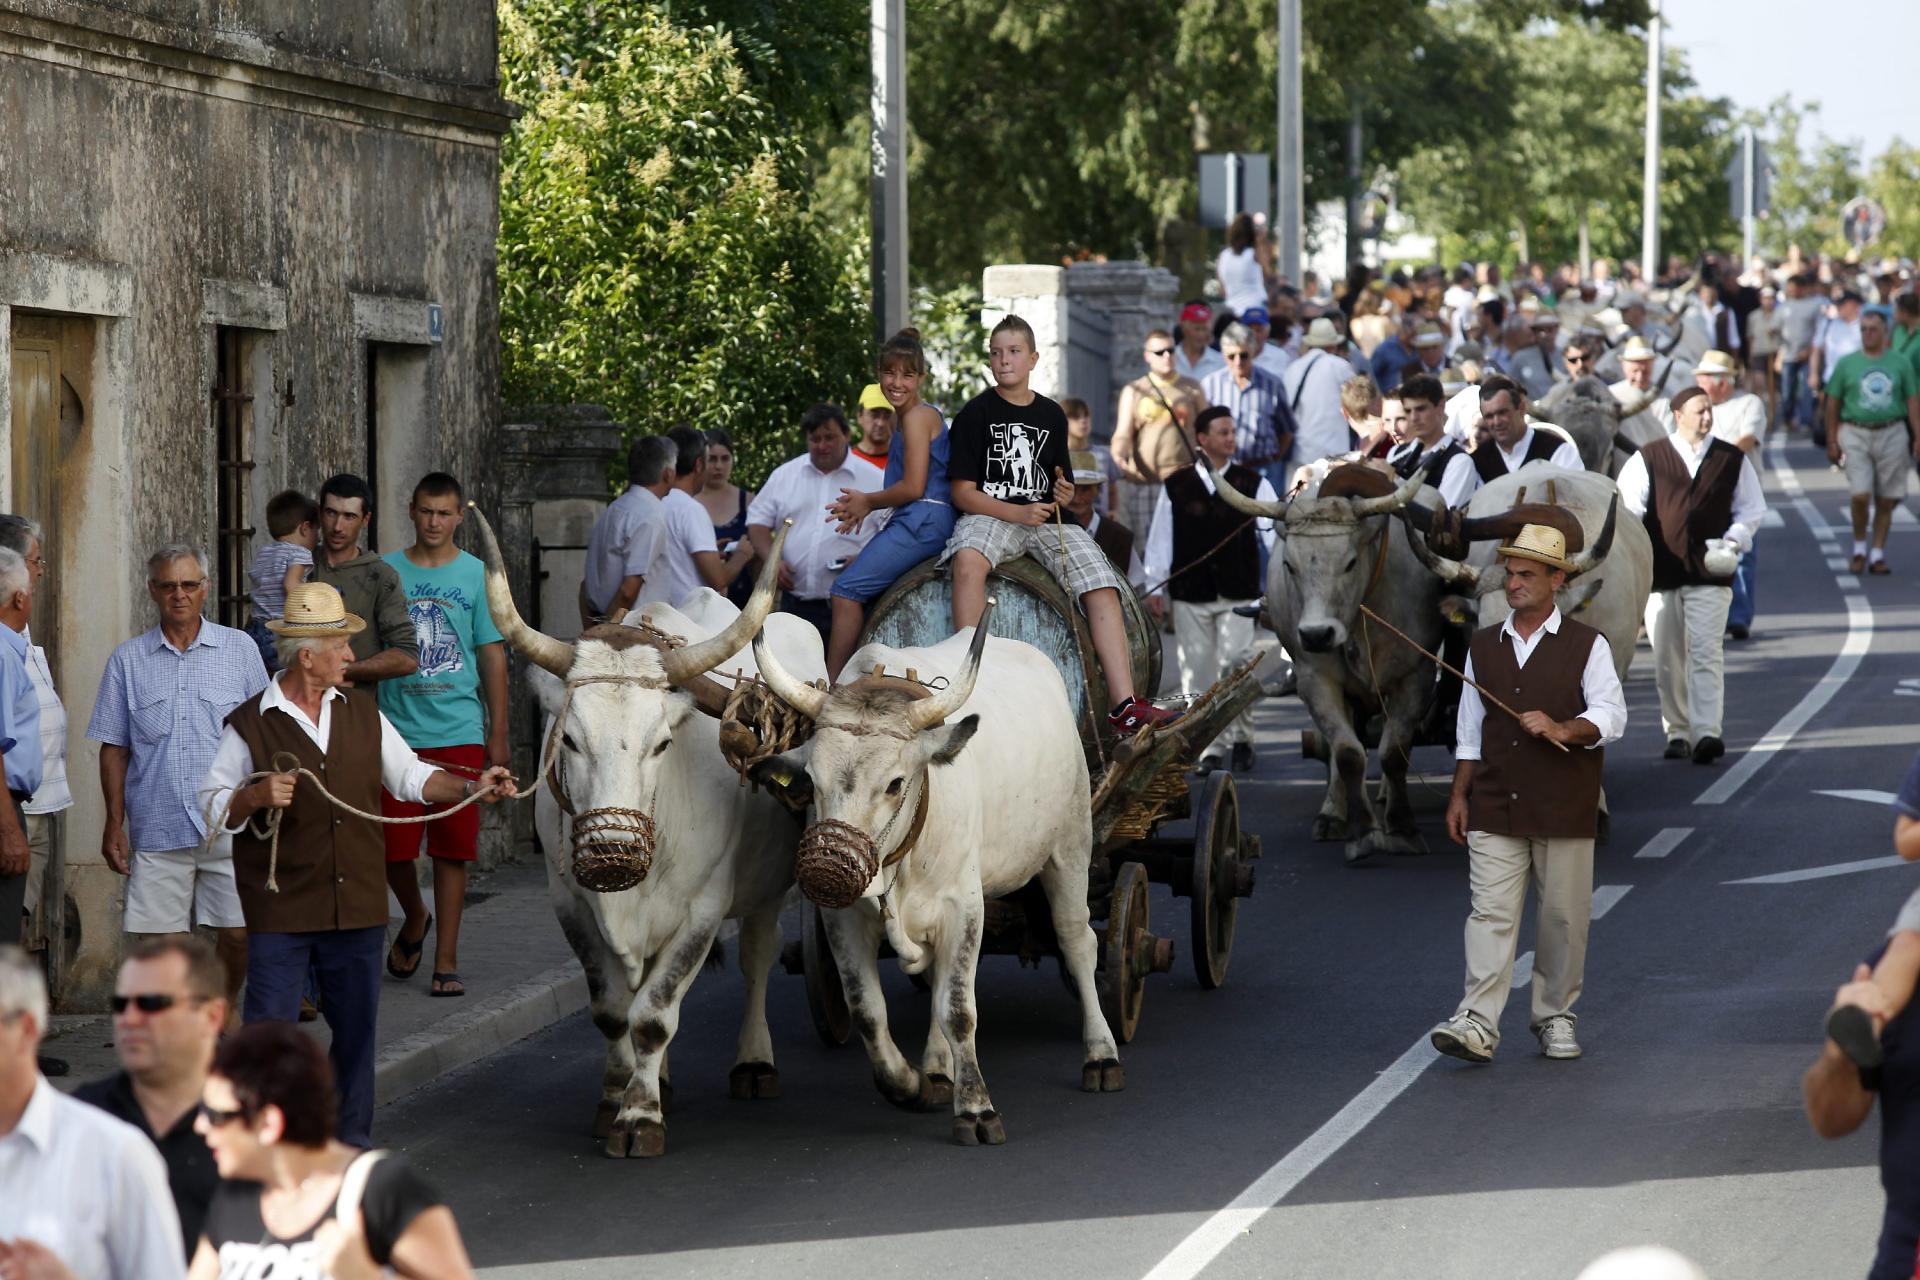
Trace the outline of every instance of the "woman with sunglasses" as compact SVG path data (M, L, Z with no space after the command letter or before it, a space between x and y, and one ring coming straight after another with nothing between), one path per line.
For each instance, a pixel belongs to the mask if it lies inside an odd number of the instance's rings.
M328 1059L311 1038L288 1023L268 1022L249 1025L221 1043L205 1086L196 1127L206 1141L224 1181L216 1192L189 1273L189 1280L232 1280L270 1274L277 1280L358 1280L391 1274L435 1280L469 1280L474 1274L452 1213L401 1156L357 1151L335 1140L334 1084Z

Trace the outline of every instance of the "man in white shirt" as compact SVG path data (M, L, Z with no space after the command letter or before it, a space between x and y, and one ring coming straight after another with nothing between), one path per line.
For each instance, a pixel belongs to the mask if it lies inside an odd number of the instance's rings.
M1225 362L1219 351L1211 346L1213 313L1210 305L1203 300L1188 301L1182 308L1178 328L1179 341L1174 357L1177 374L1199 382L1214 371L1225 367Z
M1695 384L1706 392L1712 407L1712 436L1740 449L1757 468L1758 450L1768 427L1767 407L1757 394L1739 389L1737 366L1728 351L1710 350L1702 356L1695 370ZM1726 627L1731 638L1742 641L1749 637L1755 612L1755 580L1757 569L1757 535L1754 543L1742 551L1732 587L1733 594Z
M705 586L724 593L755 555L751 544L743 540L724 561L718 552L712 517L693 495L705 486L707 443L704 433L687 426L675 426L666 436L676 448L674 475L663 496L662 507L666 537L664 557L666 572L643 587L637 603L644 604L660 601L677 606L695 589Z
M1291 460L1296 468L1351 449L1351 434L1341 407L1340 390L1356 372L1345 356L1346 341L1330 319L1323 317L1314 319L1301 341L1302 355L1289 366L1282 380L1282 393L1290 407L1297 425Z
M1464 508L1481 483L1470 454L1446 433L1442 385L1431 375L1415 373L1382 398L1382 419L1392 444L1385 461L1402 480L1410 478L1430 454L1439 454L1427 468L1427 483L1437 489L1448 508Z
M824 639L831 633L830 593L835 579L877 532L881 522L868 518L857 531L840 535L826 508L848 488L872 493L884 487L884 472L850 453L850 435L843 412L833 404L817 404L806 412L801 425L808 453L784 463L773 471L752 502L747 513L749 539L758 558L770 555L774 527L787 520L793 521L779 570L781 609L814 624Z
M1584 468L1576 446L1566 437L1537 429L1527 415L1528 400L1525 391L1511 379L1496 375L1483 380L1478 389L1480 420L1491 438L1473 451L1472 458L1482 483L1488 483L1532 461L1543 460L1576 471Z
M661 499L674 480L676 448L665 436L649 435L636 438L628 448L628 488L599 515L590 534L580 595L580 608L583 628L607 619L621 620L636 603L649 580L657 584L665 580L666 527Z
M0 946L0 1273L9 1276L71 1275L92 1280L184 1280L186 1254L162 1156L136 1128L54 1089L39 1072L35 1058L48 1021L48 995L37 964L17 946Z
M1616 480L1622 510L1644 520L1654 551L1654 579L1645 621L1656 659L1656 679L1667 742L1666 757L1710 765L1723 754L1723 643L1738 552L1749 550L1765 511L1764 494L1750 460L1735 447L1713 436L1713 407L1706 391L1691 386L1672 398L1675 434L1645 447L1627 461ZM1724 529L1711 538L1701 529Z
M1811 347L1808 383L1813 393L1824 403L1826 381L1836 365L1844 356L1861 350L1863 345L1860 324L1863 302L1861 295L1849 289L1845 291L1818 323ZM1824 404L1817 404L1813 419L1813 428L1816 441L1824 444L1825 430Z

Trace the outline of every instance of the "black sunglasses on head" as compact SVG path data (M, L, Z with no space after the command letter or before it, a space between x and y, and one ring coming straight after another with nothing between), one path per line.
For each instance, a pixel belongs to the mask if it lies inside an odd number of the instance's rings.
M110 1008L115 1015L124 1014L129 1006L137 1007L141 1012L152 1015L163 1012L184 1001L195 1005L205 1003L208 997L200 996L179 997L171 994L149 993L130 996L117 994L110 998Z

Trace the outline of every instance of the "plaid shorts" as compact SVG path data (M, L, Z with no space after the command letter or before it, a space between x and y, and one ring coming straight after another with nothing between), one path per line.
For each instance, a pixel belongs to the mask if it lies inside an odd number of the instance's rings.
M943 565L962 549L975 550L995 567L1024 553L1033 557L1077 599L1088 592L1108 587L1125 594L1129 586L1100 547L1084 529L1073 523L1035 527L1014 524L991 516L969 514L961 517L940 558Z

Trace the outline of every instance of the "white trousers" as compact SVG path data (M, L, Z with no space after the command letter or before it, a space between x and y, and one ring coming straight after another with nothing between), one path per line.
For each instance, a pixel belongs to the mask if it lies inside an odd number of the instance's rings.
M1233 608L1251 601L1219 600L1207 603L1192 603L1175 600L1172 604L1177 663L1184 695L1197 696L1214 686L1231 668L1250 658L1255 634L1254 620L1234 614ZM1253 742L1251 709L1233 719L1223 736L1228 745Z
M1568 1016L1582 989L1592 898L1593 839L1515 837L1474 830L1468 833L1471 909L1465 929L1466 991L1457 1012L1471 1014L1498 1043L1500 1018L1512 984L1517 932L1530 880L1538 898L1537 928L1531 990L1531 1027L1537 1028L1550 1017Z
M1654 654L1656 679L1665 736L1692 744L1705 737L1723 738L1724 673L1723 654L1724 631L1732 598L1731 586L1688 586L1650 595L1645 620Z

